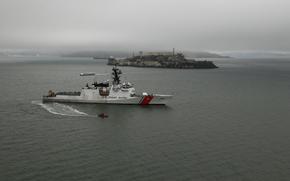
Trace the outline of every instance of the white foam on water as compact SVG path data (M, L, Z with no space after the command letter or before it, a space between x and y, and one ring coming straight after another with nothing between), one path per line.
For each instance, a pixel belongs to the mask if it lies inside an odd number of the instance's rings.
M53 114L65 116L88 116L88 114L80 111L70 106L64 104L56 103L49 103L45 104L41 102L43 101L33 101L30 103L41 106L43 108L49 112Z

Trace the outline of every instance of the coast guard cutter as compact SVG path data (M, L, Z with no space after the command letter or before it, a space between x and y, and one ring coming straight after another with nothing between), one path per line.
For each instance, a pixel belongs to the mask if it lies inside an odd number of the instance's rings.
M78 103L82 103L105 104L122 104L143 105L165 105L168 100L172 98L172 95L153 94L149 94L145 92L139 95L135 93L135 89L131 83L127 82L121 82L120 78L122 73L120 69L115 66L112 69L112 81L94 82L91 87L87 84L80 92L54 92L50 90L46 96L45 94L42 98L43 102L59 102ZM81 73L80 76L95 76L95 73Z

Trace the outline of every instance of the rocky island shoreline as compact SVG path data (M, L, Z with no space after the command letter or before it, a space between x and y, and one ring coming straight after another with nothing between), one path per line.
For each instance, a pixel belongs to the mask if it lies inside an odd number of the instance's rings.
M110 57L108 60L108 65L114 65L123 66L144 67L168 68L185 69L208 69L219 68L211 61L198 61L194 59L189 59L185 58L184 54L180 53L168 52L151 52L143 54L144 53L140 52L139 55L126 58L116 59L118 58Z

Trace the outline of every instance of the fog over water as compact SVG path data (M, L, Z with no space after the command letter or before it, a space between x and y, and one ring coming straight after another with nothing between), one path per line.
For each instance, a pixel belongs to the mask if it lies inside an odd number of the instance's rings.
M185 50L236 51L290 51L290 21L289 0L121 0L84 0L72 0L68 1L62 0L27 0L23 1L15 0L0 0L0 19L1 23L0 36L0 49L22 48L65 49L96 49L129 50L162 50L174 47Z

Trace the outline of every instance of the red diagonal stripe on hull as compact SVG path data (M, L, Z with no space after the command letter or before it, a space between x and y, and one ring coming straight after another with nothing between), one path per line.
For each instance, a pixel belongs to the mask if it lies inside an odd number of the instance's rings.
M144 96L144 97L141 103L139 104L141 105L145 105L149 104L154 97L155 96L147 95L149 96Z

